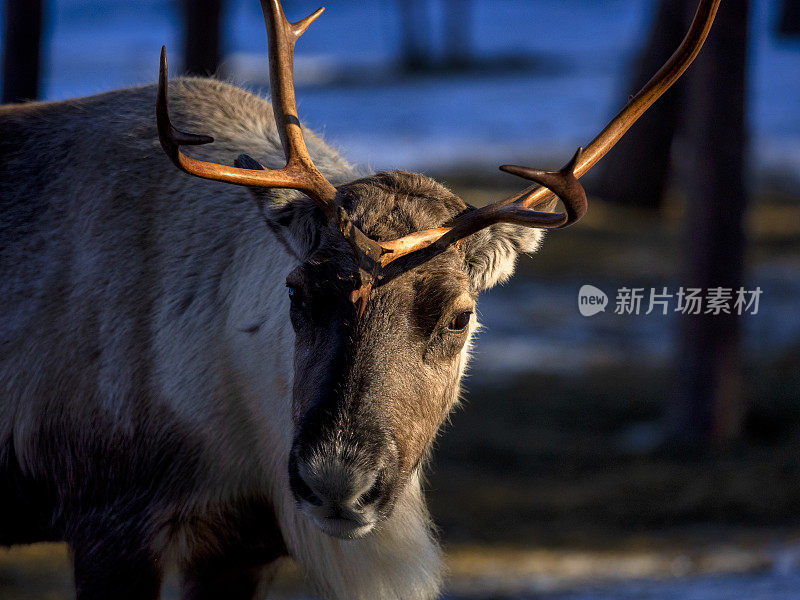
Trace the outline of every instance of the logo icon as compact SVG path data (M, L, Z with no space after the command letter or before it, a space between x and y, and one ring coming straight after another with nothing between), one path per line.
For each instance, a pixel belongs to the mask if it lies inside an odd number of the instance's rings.
M592 285L587 284L580 287L578 298L578 307L581 314L587 317L592 316L600 312L604 312L608 303L608 297L602 290Z

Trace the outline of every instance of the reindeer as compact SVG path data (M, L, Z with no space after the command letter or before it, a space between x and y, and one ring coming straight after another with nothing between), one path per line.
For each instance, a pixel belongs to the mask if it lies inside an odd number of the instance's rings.
M557 173L507 165L504 170L540 184L477 210L431 179L407 172L362 174L298 121L292 71L294 43L322 10L294 24L286 20L279 0L261 0L269 37L272 108L264 99L213 79L181 78L168 83L164 49L158 86L127 89L70 101L0 108L0 283L0 544L64 539L72 550L77 598L157 599L164 570L176 564L182 574L184 598L254 598L262 596L282 556L294 557L323 597L341 599L423 599L436 597L441 584L441 557L422 497L420 475L431 441L457 398L471 343L477 295L512 275L517 254L537 249L544 229L566 227L586 213L586 197L578 180L688 67L706 37L720 0L703 0L683 45L655 77L589 145ZM169 109L182 127L214 132L215 137L185 133L173 125ZM565 212L555 212L554 192L563 201ZM190 158L180 148L197 145Z

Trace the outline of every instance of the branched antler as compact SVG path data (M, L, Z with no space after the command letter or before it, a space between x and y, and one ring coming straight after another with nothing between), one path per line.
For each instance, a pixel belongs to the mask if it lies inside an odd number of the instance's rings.
M363 311L375 280L385 275L387 265L418 251L423 260L483 228L502 222L537 228L563 228L579 220L587 210L586 195L578 179L604 156L631 126L687 69L704 43L721 0L701 0L688 33L675 53L646 85L583 151L580 147L571 160L559 171L543 171L521 166L503 165L500 169L538 184L508 198L458 216L448 226L416 232L391 241L378 242L368 237L353 223L345 210L335 202L337 190L315 166L305 144L297 112L293 75L293 57L295 43L313 21L324 11L323 7L295 24L287 21L279 0L260 0L268 33L271 95L277 126L287 162L283 168L274 170L239 168L194 159L181 152L180 146L212 143L214 138L179 131L171 123L168 110L166 49L162 47L157 104L157 120L159 136L163 149L177 167L187 173L209 179L254 187L292 188L303 192L315 202L352 247L359 269L360 282L351 296L359 311ZM559 197L566 208L564 213L551 213L553 194ZM238 164L254 164L255 160L248 158Z
M582 217L586 210L586 196L577 180L601 159L647 109L677 81L698 54L712 25L721 0L701 0L688 32L677 50L653 77L608 124L583 151L579 148L575 156L559 173L565 176L565 170L571 170L570 185L557 188L558 182L552 177L541 178L542 172L525 167L509 166L499 167L504 171L533 180L539 184L510 197L473 212L466 213L447 227L422 231L382 244L386 252L380 261L385 265L407 254L434 244L439 246L452 243L463 237L453 231L475 233L482 220L488 226L503 219L498 219L499 214L507 214L507 221L532 227L549 228L561 228L570 225ZM565 205L566 213L537 213L534 209L548 205L554 192ZM502 213L498 207L515 206L509 213ZM462 226L461 220L469 221L470 227ZM532 211L524 217L523 208Z
M208 136L184 133L176 129L171 123L168 109L166 48L162 47L157 106L157 117L159 136L162 146L177 167L190 174L213 180L248 186L298 189L310 197L331 219L335 219L336 212L333 200L337 190L318 170L311 159L304 141L297 113L293 79L293 55L295 43L312 22L324 11L323 7L301 21L290 23L285 17L279 0L262 0L261 4L268 30L271 96L278 130L287 161L286 167L274 170L245 169L197 160L187 156L180 151L180 146L210 143L214 139Z

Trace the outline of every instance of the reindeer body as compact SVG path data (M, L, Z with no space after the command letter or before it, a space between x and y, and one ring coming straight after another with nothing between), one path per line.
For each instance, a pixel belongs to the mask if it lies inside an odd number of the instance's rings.
M0 544L63 539L74 549L78 597L152 597L165 564L175 561L185 569L187 597L205 597L223 589L227 597L250 598L269 577L274 560L288 553L299 560L324 594L338 598L426 598L435 595L440 576L437 545L432 541L416 474L409 481L390 520L366 539L342 541L327 537L297 512L287 482L286 465L292 440L291 401L294 343L284 279L297 262L290 242L266 226L248 189L199 180L177 173L159 147L153 115L154 87L143 87L58 103L41 103L0 108L0 452ZM169 85L178 122L215 133L216 143L199 149L196 155L227 164L242 150L269 166L279 166L283 158L269 102L236 88L209 79L180 79ZM356 178L356 171L312 133L305 132L310 151L320 169L335 183ZM299 192L270 191L273 204L297 199Z
M625 131L687 69L707 35L720 0L702 0L685 40L661 70L586 148L557 173L510 165L502 169L541 184L479 209L470 208L445 188L421 175L398 172L362 176L310 131L300 132L291 67L295 42L322 10L291 24L277 0L262 0L270 51L270 78L275 110L263 99L212 79L181 79L167 84L166 52L162 49L159 86L125 90L59 103L0 107L0 545L65 539L73 550L78 598L156 600L165 568L176 563L184 574L183 598L261 598L280 556L295 557L324 597L339 600L424 600L437 596L441 578L440 559L420 490L420 470L437 431L455 402L468 357L478 294L512 275L518 253L535 251L545 228L569 226L586 212L586 196L577 179L603 156ZM560 196L566 212L553 213L548 189Z

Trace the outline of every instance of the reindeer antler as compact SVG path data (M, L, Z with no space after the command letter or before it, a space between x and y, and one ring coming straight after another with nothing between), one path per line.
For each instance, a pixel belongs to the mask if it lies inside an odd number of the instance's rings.
M271 96L277 125L287 164L282 169L270 170L231 167L190 158L181 152L180 146L213 143L212 137L181 132L172 125L168 112L166 50L162 47L157 104L157 120L159 136L163 149L177 167L187 173L209 179L247 186L297 189L310 197L351 245L359 268L360 282L350 297L363 313L372 286L387 265L401 257L432 246L435 251L442 251L459 240L493 224L503 222L538 228L559 228L568 226L581 218L587 210L586 195L578 179L604 156L631 126L683 73L699 52L712 25L720 0L701 0L690 29L677 51L647 84L583 151L580 147L571 160L560 171L550 172L519 166L503 165L501 170L538 183L504 200L462 214L447 226L418 232L390 241L378 242L368 237L352 223L346 211L335 203L336 189L315 166L305 144L297 113L293 79L293 56L295 43L313 21L324 11L322 7L301 21L290 23L285 16L279 0L260 0L268 32ZM549 208L554 195L559 196L565 207L565 213L541 212L538 208ZM236 164L258 165L249 156ZM433 255L425 252L423 259Z
M313 21L322 14L324 8L319 9L309 16L295 23L291 23L286 19L279 0L260 0L268 32L271 94L275 117L281 141L287 160L286 166L280 169L272 170L245 169L197 160L187 156L180 151L180 145L195 145L213 142L213 138L203 135L187 134L176 129L171 123L168 109L166 48L162 47L157 104L157 118L159 137L163 148L176 166L187 173L208 179L255 187L290 188L300 190L311 198L331 220L336 218L336 208L333 200L337 190L320 172L313 163L304 141L297 113L293 79L293 56L295 43Z
M335 204L336 189L315 166L305 144L297 112L293 73L293 57L295 43L311 24L324 10L324 6L298 22L292 23L287 20L279 0L260 0L268 33L269 55L270 91L276 122L287 162L283 168L274 170L235 167L198 160L181 153L180 145L197 145L214 142L210 136L185 133L175 128L170 119L168 105L168 82L166 48L162 47L156 109L159 138L163 149L177 167L187 173L208 179L252 187L289 188L301 191L311 198L323 211L333 225L339 229L354 251L361 277L358 297L363 299L359 310L363 312L382 250L377 242L370 239L353 224L345 210ZM243 165L261 166L253 159L243 154L235 163Z
M585 151L579 148L572 160L558 172L544 172L520 166L500 166L501 170L536 182L541 185L530 187L515 195L458 217L450 226L422 231L380 244L385 252L380 261L384 266L405 255L434 244L443 248L484 227L503 221L538 228L561 228L572 224L584 215L587 207L585 193L577 180L601 159L648 108L678 80L698 54L712 25L721 0L700 0L689 30L677 50L651 79L586 147ZM566 213L535 212L536 208L544 206L551 200L554 193L563 201Z

